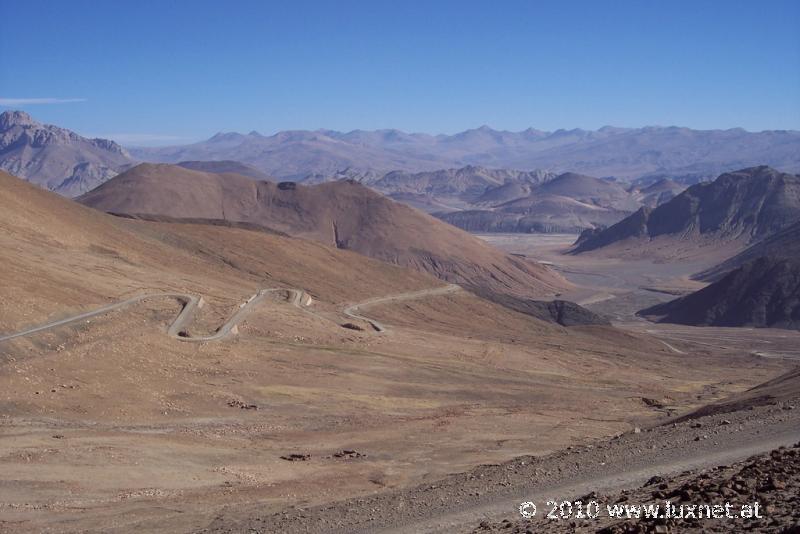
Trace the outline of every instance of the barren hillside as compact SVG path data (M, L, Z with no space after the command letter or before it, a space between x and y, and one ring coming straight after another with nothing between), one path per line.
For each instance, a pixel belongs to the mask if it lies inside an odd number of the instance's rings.
M435 218L386 198L353 181L343 181L306 186L288 182L278 184L254 181L237 175L201 173L169 165L142 164L78 199L84 204L111 213L141 217L196 218L242 222L264 226L295 236L306 238L435 275L443 280L523 297L538 297L552 295L568 285L560 276L541 265L505 254L463 231L443 223Z

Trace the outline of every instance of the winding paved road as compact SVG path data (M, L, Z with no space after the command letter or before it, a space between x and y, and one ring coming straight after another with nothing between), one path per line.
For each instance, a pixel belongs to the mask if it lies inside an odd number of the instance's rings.
M164 298L177 300L183 304L182 310L168 329L167 334L171 337L178 340L190 342L203 342L219 340L236 331L236 327L252 309L270 293L283 292L289 293L290 299L290 304L302 309L308 304L310 298L303 290L288 288L271 288L260 290L241 305L228 321L221 326L214 334L207 336L189 336L186 329L193 319L197 310L202 307L204 302L202 298L193 295L178 293L156 293L137 296L117 303L107 305L91 311L7 335L0 335L0 342L27 336L44 331L90 319L113 311L125 308L143 301Z
M194 295L179 293L156 293L137 296L87 312L14 333L0 336L0 342L6 341L30 335L86 320L148 300L164 298L177 300L183 304L182 310L167 331L169 336L180 341L193 342L202 342L217 341L237 332L237 327L247 314L270 293L285 292L289 293L289 303L296 307L310 312L307 308L311 301L311 297L304 290L291 288L271 288L260 290L241 305L237 311L214 334L206 336L192 336L188 334L188 326L194 318L196 311L203 306L203 299ZM356 312L361 308L381 303L415 299L454 292L460 290L459 286L451 284L447 286L375 298L348 307L343 311L347 316L370 323L377 332L385 332L387 327Z

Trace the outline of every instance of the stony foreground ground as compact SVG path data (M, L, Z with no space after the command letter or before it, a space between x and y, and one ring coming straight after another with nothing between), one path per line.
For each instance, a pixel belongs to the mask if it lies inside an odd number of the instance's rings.
M203 532L394 532L398 533L435 532L611 532L683 532L684 526L739 532L746 526L755 532L783 532L798 519L797 495L800 488L800 450L796 447L742 461L753 454L800 440L800 403L793 400L729 413L711 415L629 432L615 438L566 449L543 457L521 457L505 463L484 466L408 490L385 492L364 498L352 499L317 507L294 507L274 514L238 509L236 513L222 514ZM681 524L627 523L617 525L606 517L590 521L542 521L544 502L551 497L574 500L587 495L602 505L627 502L643 504L670 499L676 504L685 499L700 504L761 502L764 521L724 522L713 528L714 521ZM535 521L522 520L517 511L520 502L535 501L540 511Z
M648 518L615 520L602 513L598 519L568 520L551 520L545 524L540 520L504 520L500 522L483 522L472 532L476 534L499 532L514 534L541 532L594 532L599 534L693 533L753 532L783 534L800 534L800 442L791 447L782 447L765 454L754 456L745 461L704 470L687 472L672 478L653 477L638 489L626 490L609 495L589 494L582 499L584 503L591 500L622 505L633 503L662 503L668 501L677 507L684 506L684 518ZM694 516L704 513L698 510L689 517L687 505L726 503L732 504L731 510L741 513L742 505L760 504L759 517L712 519Z

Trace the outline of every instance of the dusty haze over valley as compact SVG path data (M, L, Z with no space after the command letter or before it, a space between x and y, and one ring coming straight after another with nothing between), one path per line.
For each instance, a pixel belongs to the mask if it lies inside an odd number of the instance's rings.
M390 3L265 2L53 3L46 5L0 1L0 127L0 533L530 533L657 534L742 532L797 534L800 530L800 96L800 6L788 0L724 4L614 2Z

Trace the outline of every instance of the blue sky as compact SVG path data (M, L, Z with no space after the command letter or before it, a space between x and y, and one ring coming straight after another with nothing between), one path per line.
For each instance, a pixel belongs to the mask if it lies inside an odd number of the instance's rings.
M486 124L499 130L593 128L604 126L682 125L697 128L800 129L800 4L797 0L591 1L319 1L80 1L27 2L0 0L0 105L26 110L38 119L71 128L83 134L109 136L128 144L180 143L206 138L218 131L259 131L266 134L281 130L329 128L339 130L389 128L447 134Z

